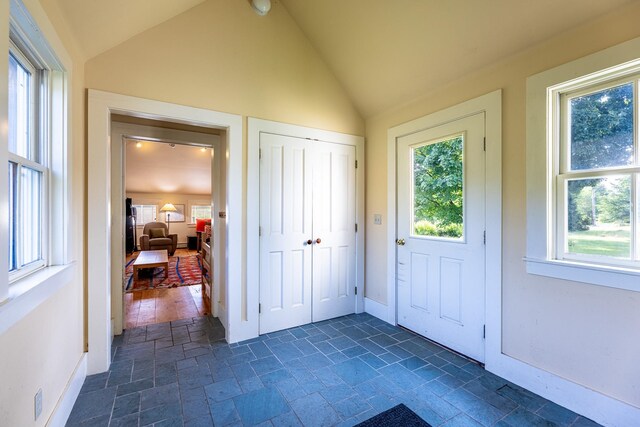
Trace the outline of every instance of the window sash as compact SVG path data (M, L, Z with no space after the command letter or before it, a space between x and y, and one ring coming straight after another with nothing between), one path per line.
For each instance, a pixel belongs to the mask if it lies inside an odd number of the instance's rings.
M9 183L9 202L12 210L10 216L8 249L10 253L9 260L9 284L47 265L49 256L48 250L49 216L49 193L50 171L48 167L48 122L46 118L49 111L47 92L49 87L46 70L36 68L34 64L14 42L10 40L9 57L29 74L26 104L15 105L16 127L9 129L16 146L7 149L8 165L14 170L10 177L14 180ZM27 129L18 129L19 114L26 114L28 118L21 123ZM20 142L18 131L28 136ZM16 93L16 102L20 101Z
M10 40L9 56L13 58L18 64L30 74L28 90L27 123L28 140L24 148L27 152L21 153L16 136L16 151L12 152L10 147L9 153L13 153L27 159L37 162L44 163L44 155L42 148L43 144L42 137L44 133L39 130L43 129L41 119L45 115L46 107L40 100L41 96L40 94L46 91L46 81L43 75L44 71L36 68L33 64L15 44Z
M638 130L640 125L640 102L638 89L640 78L640 74L606 80L587 85L582 81L578 87L564 87L555 91L556 102L550 105L552 124L550 129L552 138L550 165L555 176L550 189L556 195L550 199L552 208L550 212L554 237L548 240L553 243L550 252L552 258L607 266L640 269L640 187L640 139ZM569 231L568 226L568 182L577 179L599 179L614 176L631 176L630 203L630 258L626 259L603 255L594 255L568 252ZM633 83L633 147L634 153L633 164L628 165L576 170L571 170L571 129L570 104L572 99L629 83Z
M10 189L9 193L11 198L10 203L14 208L13 223L9 224L12 240L9 241L9 250L12 255L14 269L9 271L9 283L13 282L47 265L47 238L49 220L47 212L49 173L48 169L37 163L32 162L10 153L9 161L15 165L14 187ZM27 169L40 173L39 194L37 194L37 204L39 208L36 214L38 219L39 227L37 234L29 237L39 239L36 243L38 247L38 258L29 262L24 261L24 251L27 244L25 233L24 223L28 201L23 196L23 189L24 183L22 173L22 169Z

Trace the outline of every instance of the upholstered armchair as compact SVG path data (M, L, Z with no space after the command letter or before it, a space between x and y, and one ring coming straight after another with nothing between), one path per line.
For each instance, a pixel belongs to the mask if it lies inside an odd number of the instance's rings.
M141 250L158 250L167 249L169 256L173 255L177 247L177 234L168 234L168 228L166 224L161 222L148 222L143 229L143 233L140 237L140 242Z

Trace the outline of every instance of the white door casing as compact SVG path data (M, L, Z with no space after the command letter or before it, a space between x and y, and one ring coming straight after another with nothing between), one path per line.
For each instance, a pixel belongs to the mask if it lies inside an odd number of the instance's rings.
M484 142L485 116L483 112L420 131L397 139L397 237L400 243L397 247L397 277L398 323L448 347L484 363L485 285L485 165ZM419 148L438 143L455 136L462 136L463 194L463 235L459 238L421 236L414 232L413 204L414 173L413 152Z
M261 132L260 141L261 160L260 166L260 334L353 313L356 307L355 289L356 285L356 199L355 146L344 145Z

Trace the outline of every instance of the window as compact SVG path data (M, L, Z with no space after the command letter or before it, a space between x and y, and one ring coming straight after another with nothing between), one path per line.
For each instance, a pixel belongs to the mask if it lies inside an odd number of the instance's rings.
M527 251L525 259L528 273L630 290L640 291L640 122L640 77L639 38L529 77L527 84Z
M558 237L556 251L558 258L605 264L640 267L640 236L638 200L640 169L638 133L634 131L638 107L637 91L640 75L634 75L620 80L610 81L560 93L560 131L558 137L558 153L556 224Z
M195 224L197 219L211 219L211 205L191 205L191 218L190 223Z
M48 113L45 101L48 88L47 72L27 57L33 55L28 51L21 50L15 43L11 43L9 52L8 89L8 155L9 235L9 249L8 266L11 281L46 265L46 245L45 238L47 230L47 184L49 173L47 158L47 136L44 130L44 120Z
M138 204L140 205L135 205L131 206L135 209L136 215L136 226L144 226L146 223L155 221L157 216L157 205L146 205Z

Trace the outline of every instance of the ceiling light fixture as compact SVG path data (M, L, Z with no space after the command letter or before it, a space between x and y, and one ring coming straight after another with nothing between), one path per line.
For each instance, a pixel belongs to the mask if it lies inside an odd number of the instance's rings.
M142 143L139 141L137 142L136 143L136 148L140 148L142 147Z
M200 148L201 153L202 152L205 152L207 150L205 149L207 148L204 147Z
M258 15L263 16L267 14L270 11L271 7L271 1L269 0L251 0L251 4L254 10Z

